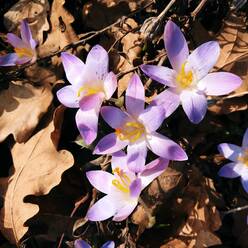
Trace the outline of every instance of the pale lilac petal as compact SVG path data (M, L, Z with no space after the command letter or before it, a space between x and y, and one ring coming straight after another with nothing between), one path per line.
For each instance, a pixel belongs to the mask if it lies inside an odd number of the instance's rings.
M166 118L172 114L178 107L180 104L180 98L178 94L171 89L167 89L155 97L153 101L151 102L151 106L158 105L156 106L162 105L164 109L165 117Z
M206 113L207 109L207 100L205 95L200 93L189 91L183 91L180 96L180 98L184 111L189 119L192 123L197 124L203 119Z
M32 37L32 34L29 26L27 21L26 20L22 20L21 23L21 28L20 26L21 33L21 37L24 42L30 45L31 48L34 49L36 47L37 43Z
M11 53L9 54L5 54L7 55L0 56L0 66L15 66L16 64L16 60L17 62L18 57L16 53Z
M145 140L142 140L142 141L131 143L128 145L127 150L127 165L130 171L137 173L138 173L144 170L145 168L145 164L147 152L147 146Z
M204 90L207 95L219 96L220 95L225 95L230 93L239 87L242 83L242 82L241 78L234 74L226 72L214 72L216 73L211 73L206 76L200 80L199 84L199 88Z
M123 141L118 138L117 137L115 133L111 133L102 138L96 146L94 151L93 154L111 154L121 150L122 149L126 146L127 146L129 142L125 140L123 140Z
M94 204L88 211L86 215L87 218L91 221L102 221L107 219L114 215L117 211L118 207L118 201L115 199L110 195L106 195Z
M93 187L102 192L106 194L112 193L111 192L112 182L115 178L112 174L105 171L97 170L93 170L95 171L90 171L86 172L86 176Z
M218 145L218 151L226 158L232 161L237 161L238 157L241 155L242 151L241 147L237 146L237 145L226 143L222 143Z
M187 57L188 59L189 53L188 46L183 34L180 29L176 24L169 20L165 26L164 33L164 37L165 49L166 49L169 60L174 70L178 71L177 72L181 71L182 65L184 62L185 64Z
M85 65L80 59L73 55L66 52L62 52L61 55L62 63L68 80L71 84L79 87L84 81L84 71Z
M128 118L128 115L124 112L122 111L118 108L110 106L105 106L101 108L101 114L103 118L111 127L115 129L118 128L122 127L126 122Z
M34 59L32 57L28 57L24 56L26 57L22 57L20 58L18 57L16 61L16 64L19 65L24 64Z
M122 221L126 219L127 219L127 218L134 210L138 203L138 201L131 201L131 202L127 204L117 211L117 214L114 215L113 220L114 221Z
M192 70L197 79L198 80L199 80L206 76L211 69L213 68L217 61L220 53L220 48L218 42L213 41L209 41L201 45L194 50L189 56L187 60L186 66L186 70Z
M174 160L181 161L186 160L188 159L187 155L183 149L177 144L173 141L166 137L155 132L154 131L147 139L147 144L151 151L157 155L163 158L170 160Z
M242 143L242 147L245 148L247 148L248 146L248 128L247 128L243 137Z
M80 239L76 240L75 239L74 246L76 248L91 248L91 247L88 243L83 240L78 240Z
M131 78L127 89L126 91L126 95L125 100L127 112L132 115L136 117L137 116L144 110L145 98L144 87L138 75L136 74L134 74Z
M142 182L140 178L137 178L133 181L132 182L130 186L129 185L130 193L130 197L134 198L138 198L142 190Z
M87 145L91 144L96 138L97 137L98 123L99 112L95 109L91 109L86 111L79 109L76 114L75 118L77 127L84 141Z
M164 108L161 106L154 106L146 108L139 116L138 119L142 122L145 127L147 132L152 132L157 130L161 125L165 118Z
M90 51L88 54L86 61L86 65L88 69L89 67L96 75L99 80L103 80L106 78L108 71L108 67L109 59L107 51L101 46L99 45L95 45Z
M104 244L103 245L101 248L115 248L115 243L112 241L108 241Z
M146 166L145 170L140 174L139 178L141 178L142 184L142 189L143 189L148 186L151 182L164 172L166 168L167 168L169 164L169 160L161 158L157 158L159 159L154 160L148 164Z
M109 72L104 80L103 85L106 97L107 100L111 98L115 91L117 87L117 79L116 75L112 72Z
M112 170L113 172L114 170L114 169L118 167L119 168L123 170L123 171L127 171L128 170L127 163L127 156L125 152L123 151L119 151L112 154L111 164Z
M27 44L22 41L19 37L12 33L8 33L7 35L7 39L10 44L15 48L27 48Z
M73 86L69 85L70 86L66 86L57 91L56 95L57 95L58 100L65 106L71 108L79 108L79 104L77 100L75 89Z
M173 70L163 66L147 65L141 65L141 68L144 73L152 79L165 85L170 87L174 87L177 85L175 84L176 78L176 72Z
M86 96L81 99L79 103L80 109L83 111L87 111L93 109L95 109L96 112L99 113L104 97L103 93L96 93L98 94L94 94Z
M229 178L235 178L240 176L240 174L235 171L234 172L234 168L236 164L237 163L232 163L234 162L230 163L229 163L225 165L219 170L218 175L222 177Z
M246 192L247 194L248 192L248 178L245 178L241 177L241 182L243 187Z

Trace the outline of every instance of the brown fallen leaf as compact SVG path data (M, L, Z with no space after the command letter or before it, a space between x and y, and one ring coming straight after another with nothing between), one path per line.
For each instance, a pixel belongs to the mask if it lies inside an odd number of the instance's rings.
M58 152L54 146L50 137L50 135L54 128L52 121L48 126L37 133L25 144L15 144L12 150L13 163L13 167L9 177L0 179L0 193L4 198L4 206L0 212L0 226L2 234L13 243L18 243L23 236L27 232L28 227L24 226L24 223L33 216L38 213L39 209L38 205L23 202L23 198L28 195L42 195L46 194L61 181L61 177L62 173L73 165L73 158L70 152L63 150Z
M18 81L16 82L10 83L9 88L0 92L0 130L1 128L0 137L0 142L2 142L8 135L13 134L15 140L19 143L27 141L43 114L46 113L52 101L53 97L49 86L35 87L31 84Z

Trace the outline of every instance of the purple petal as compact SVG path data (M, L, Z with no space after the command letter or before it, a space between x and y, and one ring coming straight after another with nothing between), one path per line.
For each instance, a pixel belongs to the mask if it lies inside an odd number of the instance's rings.
M138 173L144 170L145 168L145 164L147 152L147 146L145 141L143 139L142 141L133 143L130 143L127 148L127 165L130 171L137 173Z
M235 178L240 176L239 172L238 174L237 171L234 171L234 166L235 168L236 163L232 163L234 162L230 163L229 163L225 165L219 170L218 175L222 177L231 178Z
M145 170L141 173L139 177L141 178L142 182L142 189L143 189L149 185L153 180L163 173L168 166L169 164L169 160L161 158L154 160L148 164L146 166Z
M138 201L131 201L131 202L127 204L116 212L118 213L113 217L113 221L122 221L126 219L134 210L138 203Z
M87 111L93 109L95 109L96 112L99 113L104 97L103 93L96 93L98 94L94 94L86 96L81 99L79 103L80 109L83 111Z
M121 150L122 149L126 146L127 146L129 142L124 140L125 141L118 139L115 133L111 133L102 138L96 146L94 151L93 154L111 154Z
M16 60L17 62L18 57L16 53L11 53L9 54L5 54L7 55L0 56L0 66L15 66L16 64Z
M112 241L108 241L104 244L103 245L101 248L115 248L115 243Z
M237 161L238 157L241 155L242 151L241 147L237 146L237 145L226 143L222 143L218 145L218 151L226 158L232 161Z
M183 91L180 96L180 100L181 100L184 111L189 119L192 123L197 124L203 119L206 113L207 109L207 100L205 95L200 93L189 91Z
M98 123L99 112L95 109L84 111L80 109L79 109L76 114L75 120L76 120L77 127L84 141L87 145L91 144L96 138L97 137Z
M7 35L7 39L8 41L13 47L18 48L29 48L26 43L23 42L19 37L12 33L8 33Z
M93 187L102 192L106 194L108 194L111 192L112 182L115 178L112 174L104 171L98 170L93 170L95 171L90 171L86 172L86 175L89 181Z
M107 100L111 98L115 91L117 87L117 79L116 75L112 72L109 72L104 80L103 84L106 97Z
M83 83L84 77L84 71L85 65L80 59L73 55L66 52L62 52L61 55L61 57L66 76L68 80L71 84L79 87Z
M175 70L180 73L182 66L182 64L185 63L189 55L189 51L188 48L187 43L180 29L176 24L169 20L165 26L164 33L164 37L165 49L166 49L169 60L174 70Z
M99 45L95 45L90 51L88 54L86 61L86 64L87 68L91 68L95 73L97 77L99 80L103 80L106 78L108 71L108 66L109 60L107 51L101 46Z
M74 246L76 248L91 248L91 247L88 243L83 240L81 240L77 239L76 241L75 239Z
M115 129L118 128L122 127L124 125L128 118L128 115L124 112L122 111L118 108L110 106L105 106L101 108L101 114L103 118L111 127Z
M110 195L106 195L94 204L88 211L86 217L91 221L101 221L105 220L109 218L115 214L118 208L118 201L117 201Z
M126 153L122 151L119 151L112 154L111 164L112 170L112 171L116 168L118 167L119 168L123 170L124 171L128 171L127 162L127 157Z
M248 178L245 178L241 177L241 182L243 187L246 192L247 194L248 192Z
M36 47L37 43L32 37L32 34L29 26L27 21L26 20L22 20L21 23L21 29L20 27L21 33L21 37L23 41L27 44L29 44L32 49L34 49Z
M138 118L143 124L148 132L152 132L157 130L161 125L165 118L164 108L161 106L153 106L147 108L140 114Z
M241 78L234 74L226 72L214 72L216 73L211 73L201 79L198 86L199 88L204 90L207 95L211 95L216 96L228 94L238 88L242 83L242 82Z
M28 57L24 56L26 57L22 57L20 58L18 57L16 61L16 64L19 65L24 64L34 59L30 57ZM34 62L36 59L33 61Z
M243 137L242 143L242 147L245 148L247 148L248 146L248 128L247 128Z
M152 152L161 157L170 160L174 160L181 161L186 160L188 159L187 155L183 149L177 144L168 138L155 132L151 134L149 138L147 138L147 144Z
M135 117L139 115L144 109L144 104L145 98L144 87L138 75L136 74L134 74L130 80L128 87L126 91L126 95L125 99L127 112Z
M131 184L129 188L130 190L130 196L133 198L138 198L142 190L142 183L140 178L138 178L134 180Z
M58 100L65 106L71 108L79 108L79 104L77 100L75 89L73 86L69 85L70 86L66 86L57 91L56 95L57 95Z
M178 107L180 103L180 98L178 94L171 89L167 89L155 97L153 101L151 102L151 106L158 105L156 106L162 105L164 109L165 117L166 118L172 114Z
M186 70L192 70L196 76L198 81L199 80L206 76L209 71L213 68L217 61L220 53L220 48L218 42L213 41L209 41L201 45L194 50L189 56L187 60L186 66Z
M171 87L175 87L176 76L176 72L173 70L163 66L147 65L141 65L141 68L144 73L152 79L165 85Z

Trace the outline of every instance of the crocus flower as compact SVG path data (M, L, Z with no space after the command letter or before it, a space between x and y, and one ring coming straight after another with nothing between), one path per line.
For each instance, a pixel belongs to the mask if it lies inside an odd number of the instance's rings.
M185 39L178 26L169 20L165 26L164 35L164 42L168 57L173 69L161 66L147 65L142 65L141 68L143 72L153 79L169 87L154 99L153 105L164 105L166 110L164 115L168 116L175 111L177 107L181 104L186 114L191 122L197 124L204 118L207 108L207 101L206 96L209 95L216 96L228 94L240 86L242 82L240 78L232 73L220 72L209 73L218 60L220 49L219 44L214 41L207 42L201 45L197 48L189 55L189 50Z
M76 248L91 248L91 247L88 243L83 240L77 239L76 241L75 239L74 246ZM113 241L107 241L106 243L101 246L101 248L115 248L115 245Z
M136 172L140 172L144 169L147 152L147 147L154 153L157 155L170 160L186 160L187 156L182 148L170 139L156 132L156 131L162 123L164 119L164 109L160 106L156 106L144 108L145 103L144 101L145 97L143 85L138 75L134 74L131 79L128 88L127 88L125 101L126 105L126 110L125 112L115 107L107 106L101 108L101 114L104 119L111 127L115 129L115 132L107 135L101 139L95 148L94 153L97 154L111 154L118 151L127 146L128 165Z
M21 33L21 38L12 33L8 33L7 36L7 40L14 48L15 53L5 54L7 55L1 56L0 57L0 66L12 66L29 62L33 63L36 59L36 52L35 48L37 44L37 43L32 37L31 31L28 24L26 20L22 20L20 29Z
M99 45L95 45L88 54L85 64L75 56L65 52L61 53L62 62L65 70L66 76L71 85L64 87L57 92L57 96L60 102L67 107L72 108L79 108L76 114L76 123L82 137L86 144L91 144L95 139L97 135L99 111L103 101L109 99L115 91L117 86L117 82L116 75L112 72L108 72L108 54L104 48Z
M92 221L101 221L109 218L113 216L113 221L121 221L127 218L134 210L138 203L139 196L144 188L147 186L167 168L168 164L168 160L160 158L152 161L147 165L143 171L137 174L135 173L129 168L126 155L122 150L112 155L112 173L100 170L90 171L86 173L87 178L94 187L107 195L102 198L93 205L88 211L86 217Z
M248 129L246 129L246 131L243 137L242 146L240 147L236 145L227 143L223 143L218 146L218 149L221 154L226 158L232 161L233 162L228 163L225 165L220 169L218 174L223 177L230 178L235 178L240 176L241 178L241 182L246 192L248 193Z

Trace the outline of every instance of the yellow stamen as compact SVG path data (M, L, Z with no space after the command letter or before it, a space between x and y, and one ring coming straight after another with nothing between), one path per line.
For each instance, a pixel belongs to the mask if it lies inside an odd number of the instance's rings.
M24 48L14 48L15 51L19 58L21 58L25 56L28 57L33 57L34 55L34 54L32 49Z
M141 123L137 122L129 122L125 123L124 127L120 128L117 128L115 132L117 136L120 140L129 140L130 142L134 142L138 140L142 135L145 131L145 129L143 125Z
M95 94L100 92L104 90L102 88L98 86L98 87L83 86L81 87L80 87L77 93L77 97L80 97L83 91L85 93L84 96L87 96Z
M245 150L242 155L241 154L238 158L238 161L242 163L248 167L248 149L245 149Z
M130 192L129 191L129 186L131 182L131 181L127 174L122 170L118 167L116 167L113 171L114 174L119 175L117 176L121 179L120 180L116 179L112 180L112 184L117 188L123 192L126 193Z
M190 71L186 73L185 71L185 67L186 63L185 62L182 66L181 70L178 74L176 78L177 82L179 83L180 87L184 89L189 87L192 83L193 79L193 73L194 72Z
M122 184L121 183L119 180L115 179L113 181L112 179L112 184L117 188L123 192L125 193L129 193L129 188Z

